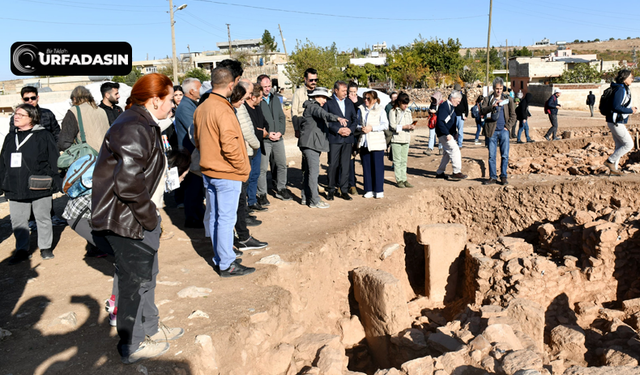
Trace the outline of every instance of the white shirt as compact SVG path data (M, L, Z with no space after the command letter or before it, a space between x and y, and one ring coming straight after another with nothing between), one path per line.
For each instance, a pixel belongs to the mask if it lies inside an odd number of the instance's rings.
M338 104L343 116L346 116L345 108L345 104L346 96L344 100L339 100L335 94L333 96L337 103Z

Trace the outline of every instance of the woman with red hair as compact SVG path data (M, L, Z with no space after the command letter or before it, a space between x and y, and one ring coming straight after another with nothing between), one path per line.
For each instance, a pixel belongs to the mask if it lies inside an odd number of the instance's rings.
M169 116L174 105L173 100L174 92L171 80L163 74L154 73L143 76L134 84L124 113L119 116L109 129L101 146L93 177L92 212L92 224L94 233L104 236L114 250L118 283L117 298L117 330L120 338L118 349L123 363L129 364L165 353L169 347L168 341L181 337L184 332L181 328L169 328L158 322L158 311L154 299L158 262L157 252L159 245L161 219L158 206L163 194L166 165L159 122Z

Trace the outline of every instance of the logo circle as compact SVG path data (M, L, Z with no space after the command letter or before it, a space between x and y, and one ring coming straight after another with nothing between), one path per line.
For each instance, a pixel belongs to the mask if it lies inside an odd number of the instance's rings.
M34 45L30 44L23 44L16 48L13 53L12 60L13 64L16 69L22 73L27 74L35 72L38 52L38 49Z

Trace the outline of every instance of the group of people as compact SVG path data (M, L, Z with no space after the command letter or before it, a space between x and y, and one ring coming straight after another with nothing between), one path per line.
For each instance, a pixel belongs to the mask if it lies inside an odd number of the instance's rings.
M124 364L165 354L170 342L185 334L182 328L170 328L160 323L154 299L162 225L160 211L164 192L180 184L184 201L185 226L204 228L205 236L212 240L214 270L222 277L243 276L256 270L243 264L239 258L243 250L264 248L268 244L252 237L248 228L262 223L250 213L269 210L267 174L270 167L276 199L291 200L293 195L287 190L287 166L284 140L286 122L281 100L273 92L270 76L260 75L255 83L241 78L244 70L238 61L225 60L211 71L211 90L201 94L202 82L189 77L177 88L166 75L154 73L143 76L133 86L124 112L118 106L118 84L108 82L102 85L102 102L97 106L87 88L78 87L71 93L72 108L65 114L61 130L51 112L38 106L36 88L22 89L23 103L15 109L10 132L3 144L0 166L0 188L9 200L16 249L9 263L14 264L30 258L28 218L32 210L38 227L38 244L43 260L52 258L52 194L62 189L58 160L60 152L84 141L97 152L91 194L69 200L64 214L74 230L100 251L114 255L116 268L112 298L107 302L120 338L117 348ZM357 193L353 156L359 153L363 170L363 198L384 198L384 152L390 152L397 188L412 188L406 174L411 134L415 127L406 92L394 93L390 105L383 107L376 91L370 90L358 97L358 84L336 81L331 91L318 85L318 71L311 68L304 72L304 86L295 92L292 107L292 121L302 156L303 187L302 203L312 208L329 208L329 204L320 199L318 181L321 152L329 153L327 201L338 196L348 201ZM494 79L490 95L478 98L471 112L485 136L489 154L489 179L482 184L507 184L510 132L519 120L518 143L523 130L528 142L529 93L517 105L500 78ZM435 121L430 133L429 150L434 150L436 138L443 153L435 178L458 181L468 177L461 172L461 133L468 111L465 94L454 89L445 101L439 91L433 95L430 109ZM624 125L637 108L632 106L629 85L633 78L629 71L621 71L612 86L615 90L611 113L606 119L616 143L616 150L605 163L615 175L620 157L630 150L631 138ZM174 152L170 153L163 136L169 128L175 133ZM499 147L501 159L500 175L495 166ZM453 174L445 175L447 164L452 163ZM169 169L178 168L178 178ZM559 94L554 92L556 108Z

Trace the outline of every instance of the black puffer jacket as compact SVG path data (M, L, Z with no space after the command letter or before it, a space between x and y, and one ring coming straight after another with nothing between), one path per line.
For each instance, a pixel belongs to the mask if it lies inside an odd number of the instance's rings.
M111 231L121 236L134 239L143 239L144 230L150 231L157 227L158 221L157 207L151 200L165 170L165 160L161 137L161 130L144 107L134 105L117 118L108 131L100 150L93 176L92 209L92 222L94 231Z
M15 128L5 137L1 155L0 170L0 187L4 192L8 200L30 200L50 196L61 188L61 180L57 166L57 161L59 154L54 136L41 125L37 125L26 131L20 131ZM53 184L49 191L29 190L29 178L33 175L44 175L53 177ZM21 168L11 168L11 155L16 152L16 134L20 143L31 134L33 135L20 147L21 159Z

